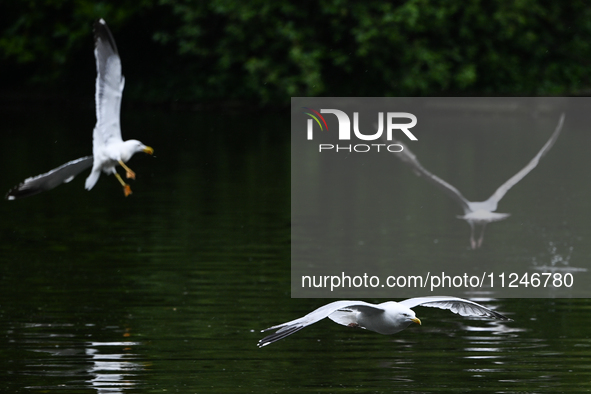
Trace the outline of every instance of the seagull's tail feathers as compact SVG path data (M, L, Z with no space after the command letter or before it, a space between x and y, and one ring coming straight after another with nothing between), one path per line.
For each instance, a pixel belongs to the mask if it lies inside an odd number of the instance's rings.
M97 182L99 178L101 173L101 169L94 169L94 167L90 174L87 178L85 182L85 189L87 190L91 190Z

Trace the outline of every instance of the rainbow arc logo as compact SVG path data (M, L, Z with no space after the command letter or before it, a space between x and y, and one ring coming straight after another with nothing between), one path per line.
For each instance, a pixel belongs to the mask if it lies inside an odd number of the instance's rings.
M320 113L313 109L306 107L301 107L307 110L311 111L315 114L313 114L309 112L303 112L313 118L317 123L320 127L322 131L323 129L322 125L320 122L319 118L321 119L325 126L327 131L328 131L328 127L326 122L324 118ZM317 116L313 115L316 114Z

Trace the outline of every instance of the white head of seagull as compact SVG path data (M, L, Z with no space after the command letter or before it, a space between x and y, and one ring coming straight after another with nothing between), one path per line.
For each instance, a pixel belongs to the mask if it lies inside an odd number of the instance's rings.
M563 113L553 133L545 144L532 160L516 174L499 187L487 200L478 202L469 201L462 195L460 191L450 184L430 172L424 168L413 153L404 143L397 141L395 142L403 146L403 150L395 155L398 158L411 167L417 175L422 176L428 181L438 187L460 205L464 211L464 214L457 217L467 221L471 228L471 236L470 238L472 250L478 248L482 245L485 227L487 223L503 220L511 215L508 213L499 213L495 212L498 204L508 191L512 187L520 181L531 171L538 165L539 161L551 148L557 139L562 129L565 116ZM481 226L481 232L477 241L474 236L476 226Z
M391 335L403 330L413 323L422 324L411 308L418 306L433 307L449 310L462 316L473 317L481 317L508 321L510 319L475 302L455 297L441 296L426 296L413 298L398 302L390 301L379 304L373 304L362 301L336 301L323 306L300 318L279 325L273 326L261 331L277 330L276 332L260 340L258 346L263 347L286 337L327 317L337 323L345 326L365 329L386 335Z
M69 182L78 174L92 165L92 170L86 181L85 186L87 190L92 189L98 180L101 173L114 174L123 187L125 196L131 195L131 188L123 180L116 170L116 166L120 165L125 169L127 178L135 179L135 173L125 164L137 152L153 153L153 149L136 140L123 141L121 136L120 123L120 109L122 94L124 86L124 78L121 72L121 62L114 39L104 20L101 19L94 24L95 53L97 72L95 97L97 121L93 133L93 155L71 161L46 173L27 179L9 191L5 198L12 200L29 196L54 188L63 183Z

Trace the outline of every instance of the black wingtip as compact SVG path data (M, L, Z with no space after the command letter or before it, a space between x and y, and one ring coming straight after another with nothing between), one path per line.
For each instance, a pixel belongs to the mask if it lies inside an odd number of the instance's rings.
M512 321L514 320L501 314L495 311L492 311L492 313L495 319L501 320L504 321Z
M112 47L114 52L118 54L118 50L113 36L106 22L103 18L101 18L94 22L93 28L95 43L95 48L99 39L108 42L111 47Z
M304 328L303 324L298 326L286 327L281 327L278 331L261 339L256 345L260 348L266 346L282 339Z
M43 189L27 188L21 188L25 184L22 183L10 189L5 196L5 199L9 201L20 199L38 194L43 191Z

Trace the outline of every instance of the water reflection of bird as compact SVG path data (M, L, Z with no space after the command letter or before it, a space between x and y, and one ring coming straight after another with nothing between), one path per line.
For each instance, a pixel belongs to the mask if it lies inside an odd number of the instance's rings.
M398 158L411 167L417 175L422 176L428 181L441 189L464 209L464 215L458 217L467 221L471 228L471 234L470 239L472 249L476 249L482 245L485 227L488 223L505 219L511 214L507 213L499 213L495 212L499 201L504 197L508 190L520 181L531 171L538 165L539 161L552 147L561 132L565 116L563 113L560 118L557 126L551 137L531 161L522 169L498 188L487 200L479 202L468 201L455 187L425 169L406 145L399 141L395 142L405 147L402 151L394 155ZM475 241L475 227L482 226L479 238Z
M78 174L92 165L92 170L86 181L85 188L91 190L100 177L101 171L107 174L114 174L123 187L125 196L131 195L131 189L116 171L115 167L118 163L125 169L127 178L135 179L135 173L124 164L136 153L142 151L149 154L153 154L153 149L136 140L122 141L120 126L120 107L124 83L124 78L121 72L121 62L114 39L104 20L102 18L94 24L95 44L94 52L96 60L97 72L95 97L97 122L93 132L93 155L74 160L43 174L29 178L9 191L5 198L12 200L29 196L54 188L63 183L69 182Z
M398 302L390 301L379 304L373 304L362 301L338 301L330 303L317 309L301 318L262 330L266 331L278 329L275 333L260 340L258 346L263 347L286 337L327 317L339 324L351 327L361 328L387 335L393 334L403 330L413 323L422 324L411 308L417 306L433 307L449 310L462 316L473 317L480 317L504 320L511 320L501 314L474 302L456 297L440 296L428 296L412 298Z
M97 390L97 394L106 393L122 393L137 386L138 382L137 378L138 372L143 370L144 366L140 363L133 361L138 355L128 352L133 345L141 344L137 342L90 342L85 344L86 348L85 353L91 360L86 360L87 370L92 378L86 381L91 387ZM99 351L99 348L106 349L106 351Z

